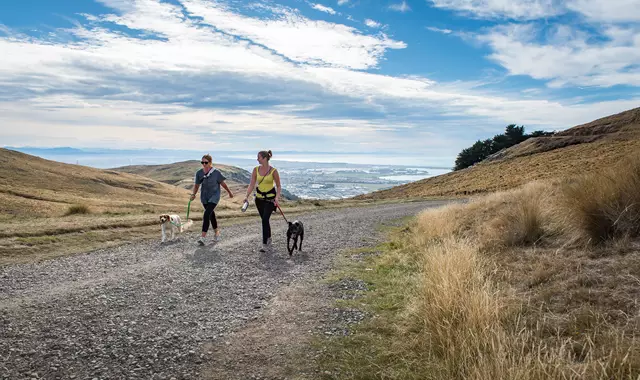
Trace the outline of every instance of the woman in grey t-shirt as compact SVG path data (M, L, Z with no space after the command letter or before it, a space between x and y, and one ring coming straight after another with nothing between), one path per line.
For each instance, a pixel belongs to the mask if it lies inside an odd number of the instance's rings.
M201 201L205 209L203 217L202 232L201 236L197 242L200 245L204 245L210 223L215 230L214 241L219 241L220 237L220 232L214 210L220 200L221 186L226 190L230 198L233 198L233 194L224 181L226 179L220 171L212 166L212 158L209 154L202 156L201 163L204 167L197 171L195 175L193 191L190 200L194 200L199 188L201 188Z

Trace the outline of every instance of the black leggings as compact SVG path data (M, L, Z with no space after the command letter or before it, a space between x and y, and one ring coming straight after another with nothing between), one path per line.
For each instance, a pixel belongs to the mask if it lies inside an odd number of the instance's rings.
M255 198L255 203L262 221L263 244L266 244L268 239L271 237L270 219L271 215L275 209L275 203L272 201L266 200L259 198Z
M216 203L208 203L203 205L205 209L203 217L202 231L207 232L209 228L210 223L214 229L218 229L217 221L214 210L217 205Z

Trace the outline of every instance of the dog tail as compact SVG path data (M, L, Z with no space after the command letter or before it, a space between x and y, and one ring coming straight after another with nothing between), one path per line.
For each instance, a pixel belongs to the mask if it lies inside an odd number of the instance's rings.
M184 225L181 227L185 230L192 226L193 225L193 221L190 219L188 219Z

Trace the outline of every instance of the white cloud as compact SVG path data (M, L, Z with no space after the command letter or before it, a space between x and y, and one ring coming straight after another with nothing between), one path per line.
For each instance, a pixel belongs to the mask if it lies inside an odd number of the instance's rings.
M543 41L539 42L541 32L536 26L528 24L496 27L487 34L480 37L481 41L488 43L494 51L489 57L507 69L510 75L527 75L536 79L549 80L552 87L572 85L609 87L620 84L625 85L640 86L640 28L609 27L602 32L609 39L597 41L592 34L561 25L554 27L543 37Z
M366 19L365 21L365 25L371 28L377 28L381 27L381 25L380 23L375 21L371 19Z
M631 22L640 21L640 0L427 0L435 7L449 9L475 18L496 19L533 20L557 16L571 11L582 15L592 21L601 22Z
M545 101L524 101L440 92L436 88L432 93L424 92L414 104L418 107L440 107L444 105L455 114L481 117L467 120L423 120L416 124L389 120L371 121L346 118L327 120L299 117L273 111L194 109L180 105L147 104L133 101L115 101L67 96L47 96L26 101L0 102L0 124L5 125L19 125L19 128L5 128L1 133L3 143L15 146L69 146L127 148L171 148L247 150L263 149L264 139L246 139L245 136L284 136L272 138L278 150L333 150L336 143L343 143L337 151L368 152L373 148L385 151L422 152L434 139L447 146L433 146L429 151L438 150L439 158L453 156L466 144L453 130L472 139L477 131L484 129L486 133L495 131L495 119L560 129L630 108L638 104L637 100L568 105ZM401 93L405 101L410 101L417 94ZM452 104L459 110L453 111Z
M395 11L404 12L402 13L410 11L411 9L407 3L407 2L403 0L401 3L399 3L393 4L389 6L389 10L390 9Z
M237 143L243 134L260 135L266 131L272 134L305 138L305 143L291 148L317 150L320 145L352 141L367 148L406 149L417 145L415 130L445 134L451 130L464 131L466 137L484 126L514 122L537 126L566 127L638 105L637 99L595 104L574 104L483 92L462 83L445 84L417 76L389 76L359 70L376 66L390 46L401 47L405 45L378 34L372 36L343 25L310 20L287 8L262 9L269 18L248 17L224 5L196 0L181 0L185 7L149 0L104 0L105 4L117 7L118 15L88 18L84 25L67 30L76 39L62 42L33 37L9 36L0 38L0 125L21 127L1 129L0 138L5 144L26 145L36 136L47 142L74 141L70 145L126 147L167 147ZM496 29L486 36L486 42L500 49L534 44L525 30ZM638 43L634 32L624 28L611 28L607 31L620 47ZM555 37L559 44L574 41L577 50L581 37L559 31ZM110 22L136 30L136 34L155 38L147 39L109 29Z
M374 36L362 34L354 28L339 24L310 20L293 11L285 11L283 16L275 19L260 19L248 17L232 12L215 3L210 3L199 0L182 0L189 13L203 17L205 23L214 25L216 29L235 36L247 39L267 47L291 60L302 63L347 67L355 69L365 69L375 67L380 59L387 49L401 49L406 47L406 43L389 39L386 35Z
M636 107L640 99L624 100L600 103L593 108L586 104L577 104L495 95L467 89L464 84L447 85L417 77L402 78L365 73L358 73L342 69L322 68L309 69L311 79L321 83L333 92L355 97L364 98L381 103L394 101L402 103L404 107L422 107L429 110L429 114L437 114L452 117L485 117L506 122L516 120L527 125L567 127L594 119L598 117Z
M426 27L426 29L427 29L434 32L445 34L449 34L453 33L453 31L449 29L443 29L435 27Z
M580 21L587 21L587 26L578 22L568 25L558 23L547 25L530 23L502 25L492 28L489 32L474 39L487 43L493 51L489 58L504 67L510 75L525 75L548 82L550 87L582 86L610 87L616 85L640 86L640 26L635 22L640 21L640 12L632 11L640 8L640 0L569 0L565 1L553 0L429 0L434 6L454 10L472 17L494 19L534 20L574 12L584 17ZM431 31L449 34L451 30L428 27Z
M582 14L593 21L606 22L636 22L640 21L640 0L568 0L567 7L571 10Z
M338 139L351 137L359 141L375 141L380 131L384 131L387 126L369 121L344 119L320 120L293 116L272 111L195 109L180 105L147 104L133 101L119 101L52 95L26 101L0 102L0 121L4 125L20 125L20 127L3 131L3 141L15 143L22 139L27 140L35 138L60 140L73 138L85 146L98 145L106 140L118 141L117 147L161 147L168 148L182 146L215 147L226 140L247 133L285 134L290 137L308 137L312 140L329 136ZM217 132L215 137L204 137L212 131Z
M328 13L335 16L336 12L333 8L322 5L323 4L314 3L313 5L312 3L312 8L322 12Z
M7 34L5 35L10 35L12 33L10 28L2 24L0 24L0 33Z
M337 3L340 7L341 6L348 3L350 1L348 0L338 0Z
M564 11L558 0L427 0L436 7L454 10L473 17L486 18L505 18L531 20L558 15Z

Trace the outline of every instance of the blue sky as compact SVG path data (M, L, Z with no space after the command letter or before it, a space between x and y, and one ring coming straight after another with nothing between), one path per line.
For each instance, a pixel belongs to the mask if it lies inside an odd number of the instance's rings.
M524 125L528 131L562 129L640 105L640 0L456 0L386 1L337 0L327 1L91 0L25 0L18 2L0 2L0 136L3 146L60 146L126 149L201 149L208 152L257 150L352 153L414 156L424 160L425 165L450 165L459 151L477 139L490 137L512 123Z

